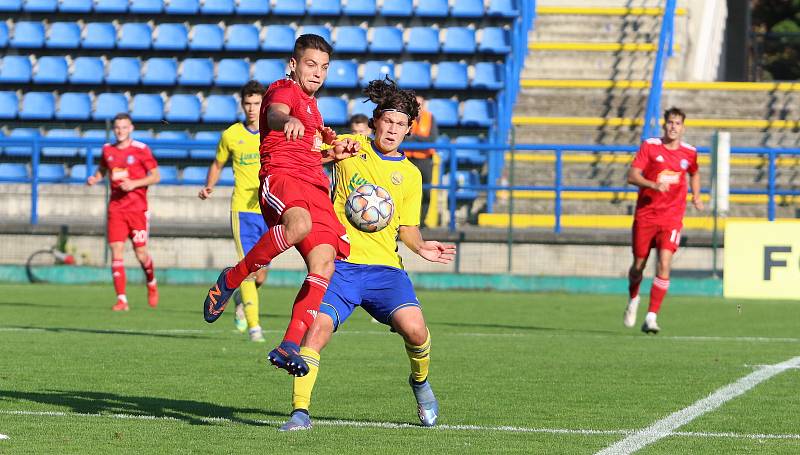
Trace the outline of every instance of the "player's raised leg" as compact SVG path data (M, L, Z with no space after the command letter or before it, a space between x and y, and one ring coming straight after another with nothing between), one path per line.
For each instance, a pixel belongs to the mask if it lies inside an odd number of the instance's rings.
M657 323L657 316L670 285L670 280L669 280L673 251L666 249L662 249L658 251L658 262L656 275L651 286L650 295L650 301L647 315L641 329L643 332L656 334L661 330Z
M409 382L418 405L418 415L421 423L425 426L434 426L439 416L439 405L428 380L431 344L430 334L423 317L421 309L417 306L408 306L395 311L391 318L391 325L404 339L406 352L410 362L411 371Z
M643 278L643 272L648 258L635 257L628 273L628 280L629 300L624 313L623 322L625 327L633 327L636 321L638 306L640 302L639 290L641 282Z
M126 276L123 257L124 253L124 241L114 241L109 243L112 255L112 260L111 269L113 282L117 298L117 302L112 308L113 311L128 311L129 309L126 293Z

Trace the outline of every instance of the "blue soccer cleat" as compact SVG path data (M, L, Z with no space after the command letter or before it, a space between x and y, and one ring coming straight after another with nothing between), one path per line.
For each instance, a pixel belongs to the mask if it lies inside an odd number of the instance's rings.
M422 426L431 427L436 424L439 414L439 409L438 402L433 393L431 386L427 380L421 383L415 382L412 377L409 377L409 383L411 387L418 405L418 415Z
M312 429L312 424L308 413L300 410L296 410L291 413L290 419L279 428L278 431L297 431L308 430Z
M288 341L283 341L279 346L271 351L268 355L269 362L277 368L285 369L290 374L296 377L301 377L309 373L309 368L306 362L299 354L299 345Z
M219 276L214 286L210 288L204 302L204 317L206 322L211 323L217 320L222 314L235 289L231 289L227 287L225 279L226 274L232 268L225 268Z

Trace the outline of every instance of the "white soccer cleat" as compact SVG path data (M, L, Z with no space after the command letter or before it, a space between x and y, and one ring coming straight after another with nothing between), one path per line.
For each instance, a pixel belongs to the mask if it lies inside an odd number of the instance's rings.
M263 335L263 331L261 327L259 326L248 330L250 341L255 342L261 343L265 342L265 339Z
M645 319L645 320L641 328L641 331L646 334L658 334L660 328L657 323L655 319Z
M625 327L631 328L635 325L638 307L640 300L640 296L637 296L629 300L629 302L624 313L623 322Z

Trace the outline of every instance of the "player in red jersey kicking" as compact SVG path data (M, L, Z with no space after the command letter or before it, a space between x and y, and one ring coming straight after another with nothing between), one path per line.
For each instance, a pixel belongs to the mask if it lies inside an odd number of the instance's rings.
M333 146L326 159L345 159L355 154L359 148L358 142L351 139L337 141L335 132L324 125L314 96L326 79L332 47L321 37L310 33L297 38L289 64L290 77L271 83L263 99L259 125L261 136L261 164L259 198L262 213L269 229L237 265L223 271L206 296L204 303L204 317L207 322L213 322L221 315L234 291L249 274L268 264L275 257L293 246L300 252L306 263L308 272L294 303L290 322L280 345L268 354L270 362L296 376L308 374L308 366L299 354L299 344L316 317L322 299L334 270L334 260L346 258L350 250L345 230L334 213L329 193L329 181L322 168L323 153L320 146L325 143Z
M686 207L687 181L686 174L690 176L692 203L697 210L703 210L703 204L700 198L700 178L697 161L697 152L694 147L681 141L684 131L685 112L673 107L664 112L664 134L662 138L651 138L644 141L636 155L628 173L628 182L639 187L636 210L632 230L633 263L629 271L629 301L622 321L627 328L635 325L638 305L640 300L639 290L650 249L656 247L658 254L657 270L651 287L649 309L641 329L643 332L656 334L660 329L655 319L670 285L670 272L672 256L679 247L683 219Z
M106 174L110 174L111 194L108 208L107 236L112 255L112 276L118 302L112 307L112 311L129 311L125 290L126 280L123 260L124 242L129 237L132 241L136 256L146 276L149 306L155 308L158 303L158 293L152 259L147 250L150 217L147 200L147 187L156 184L160 178L157 163L148 147L144 144L131 138L134 128L130 115L121 112L113 119L113 130L117 143L103 145L100 166L95 173L87 178L87 184L91 186L100 181Z

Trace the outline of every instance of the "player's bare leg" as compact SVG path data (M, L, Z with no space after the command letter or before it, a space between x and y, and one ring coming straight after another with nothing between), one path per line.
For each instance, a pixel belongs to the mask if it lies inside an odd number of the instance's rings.
M112 256L112 275L114 286L117 296L117 302L112 308L113 311L128 311L129 309L125 288L126 288L126 278L124 264L124 242L110 242L109 246Z
M650 301L647 315L641 329L645 333L656 334L661 330L657 323L657 315L669 287L669 279L673 254L672 250L664 249L658 250L658 259L656 276L651 287Z
M142 245L143 246L135 246L134 251L139 262L144 272L148 295L148 305L153 308L157 307L159 299L157 284L154 274L154 268L152 259L149 254L146 246Z
M623 322L625 327L632 327L635 325L638 307L640 300L639 291L639 287L643 277L643 273L647 262L647 258L640 258L634 257L634 260L628 272L629 288L629 300L624 313Z
M428 380L428 372L430 360L430 335L420 308L416 307L406 307L397 311L392 315L391 324L394 330L402 336L405 342L405 346L411 365L411 374L408 380L418 405L417 409L420 422L425 426L434 426L439 416L439 406Z

